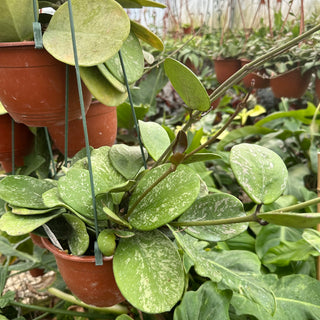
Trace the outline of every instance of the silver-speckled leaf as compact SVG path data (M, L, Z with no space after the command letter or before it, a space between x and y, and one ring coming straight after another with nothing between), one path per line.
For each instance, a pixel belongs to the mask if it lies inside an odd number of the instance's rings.
M231 149L230 156L230 165L238 182L253 201L258 204L269 204L278 199L285 190L288 178L288 171L282 159L273 151L267 148L257 145L244 143L235 146Z
M171 310L181 297L184 289L184 275L183 266L176 246L167 237L157 230L149 232L140 232L129 238L121 238L115 252L113 262L113 268L116 281L121 292L128 301L135 307L143 312L152 313L160 313Z
M215 220L246 216L242 203L235 197L231 195L222 193L216 193L197 199L188 210L179 217L179 222L188 221L198 221ZM185 229L186 232L196 238L208 241L223 241L233 237L241 233L247 229L249 223L238 223L236 224L230 224L206 226L190 226Z
M182 214L185 210L189 208L198 196L200 189L200 180L197 174L190 168L184 165L180 165L177 170L171 173L148 193L143 198L132 211L129 221L131 225L139 230L150 230L155 229L173 220ZM129 206L129 211L141 195L160 177L169 169L170 165L166 164L158 167L147 172L140 181L134 191L130 199Z

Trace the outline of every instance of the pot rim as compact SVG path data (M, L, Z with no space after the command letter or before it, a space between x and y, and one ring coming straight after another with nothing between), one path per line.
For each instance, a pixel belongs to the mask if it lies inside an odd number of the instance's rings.
M35 42L33 41L21 41L19 42L0 42L0 48L3 47L22 47L31 46L35 46Z
M93 256L77 256L70 254L69 254L64 251L59 249L52 244L48 238L41 237L41 240L45 248L49 251L56 256L57 256L62 259L71 261L87 263L95 263L95 257ZM103 256L103 261L108 261L113 260L113 256L108 256L110 257Z

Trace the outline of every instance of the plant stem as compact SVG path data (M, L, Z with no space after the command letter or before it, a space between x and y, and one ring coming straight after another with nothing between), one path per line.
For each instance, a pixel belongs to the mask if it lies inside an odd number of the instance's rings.
M128 308L119 304L109 307L98 307L91 305L89 305L77 299L73 296L57 289L53 287L49 287L51 288L48 288L48 292L57 297L63 300L80 306L86 308L94 310L111 314L123 314L128 313Z
M125 216L126 219L128 219L131 214L136 207L150 191L162 181L171 173L175 171L177 167L177 165L171 164L171 165L166 172L150 185L139 197L131 207L130 209Z
M240 70L235 73L218 87L214 90L210 96L211 103L221 96L230 88L241 80L247 75L254 70L258 68L262 65L267 61L284 52L297 44L301 41L308 37L312 34L320 29L320 24L319 24L302 34L297 37L278 47L277 47L247 64L243 66Z
M171 227L172 226L178 227L195 226L210 226L228 224L242 223L249 222L259 222L259 220L256 216L256 214L250 214L252 215L242 217L238 217L215 220L189 221L174 222L170 222Z

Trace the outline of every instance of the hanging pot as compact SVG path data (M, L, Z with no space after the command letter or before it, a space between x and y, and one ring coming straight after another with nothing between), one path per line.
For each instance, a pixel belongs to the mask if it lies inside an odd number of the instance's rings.
M270 81L263 69L262 69L257 72L254 72L250 73L242 79L242 81L245 87L248 88L252 87L256 89L266 88L270 86ZM248 63L252 62L251 61L247 59L240 59L241 65L241 67Z
M116 107L108 107L98 101L92 102L86 115L89 142L90 146L96 148L107 145L108 146L112 146L115 141L117 133L117 114ZM81 119L77 119L75 120L69 121L68 128L68 157L72 157L80 150L85 147L85 141L83 129L83 124ZM65 128L64 124L59 126L52 126L48 127L49 132L55 146L64 154L65 136Z
M107 307L124 301L125 300L117 286L114 278L112 265L113 257L103 257L103 266L95 266L95 256L78 256L70 255L54 246L48 239L42 237L42 242L46 249L50 251L55 257L58 268L66 284L72 293L85 303L101 307Z
M270 85L275 97L278 98L284 97L291 98L300 98L304 94L308 87L312 74L312 70L307 71L301 75L301 70L299 67L294 69L280 75L276 77L270 78Z
M214 62L214 66L217 80L219 83L223 83L225 81L236 72L240 69L241 65L240 60L236 59L230 59L232 58L225 59L219 58L221 59L215 59Z
M33 40L23 42L0 43L0 100L6 109L15 121L23 123L29 126L42 127L63 123L65 118L65 88L66 68L65 64L55 59L44 49L35 49ZM73 120L81 117L81 112L76 79L75 68L70 66L69 79L69 119ZM82 89L84 100L85 109L88 108L92 98L91 94L82 82Z
M7 173L12 171L12 119L8 113L0 115L0 161L3 168ZM24 160L23 158L31 152L34 144L34 136L27 126L23 125L25 124L14 123L14 144L15 166L20 167L24 165Z

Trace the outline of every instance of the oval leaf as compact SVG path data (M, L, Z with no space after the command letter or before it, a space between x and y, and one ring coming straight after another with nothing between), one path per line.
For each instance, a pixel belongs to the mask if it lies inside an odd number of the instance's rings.
M160 125L154 122L144 122L139 119L139 126L142 140L145 147L152 158L157 161L170 144L170 139L165 129Z
M187 211L181 215L178 221L180 222L187 221L198 221L215 220L246 216L242 203L232 195L220 193L216 193L197 199ZM249 223L239 223L237 224L231 224L204 226L191 226L185 229L186 232L196 238L208 241L223 241L233 237L241 233L247 229Z
M121 48L121 54L126 74L127 79L129 84L131 84L138 80L142 76L144 69L144 57L142 49L139 41L132 31ZM105 64L108 69L116 79L122 83L125 83L125 81L119 56L118 53L111 58L106 61Z
M116 78L114 76L108 69L105 65L106 64L98 64L97 66L102 75L106 78L106 79L114 88L122 93L125 93L126 91L126 86L122 83Z
M32 177L20 175L15 175L13 176L8 176L0 181L0 198L13 205L13 206L30 208L37 209L46 209L47 207L44 203L42 199L42 194L55 186L52 181L46 180L40 180Z
M176 60L171 58L167 58L164 63L165 71L170 81L174 88L188 107L195 110L204 111L208 110L210 107L210 99L205 88L194 73L188 68L180 62Z
M78 58L80 66L93 66L104 62L117 53L130 33L130 21L124 9L114 0L90 0L92 1L72 0L72 6L75 34ZM60 6L53 16L43 36L43 42L44 46L49 53L57 59L71 65L75 64L70 26L68 2Z
M261 146L243 143L235 146L231 149L230 156L230 165L238 182L253 201L258 204L269 204L278 199L285 190L288 177L288 171L283 161L276 153L269 149Z
M122 103L127 99L127 92L122 92L116 89L101 73L96 65L95 67L81 67L80 70L81 78L87 87L96 99L107 106L117 106Z
M159 227L173 220L179 216L187 209L188 209L198 196L200 189L200 180L197 174L191 169L184 165L180 165L177 170L171 173L164 179L146 194L133 210L130 217L130 224L135 228L139 230L151 230ZM129 211L133 207L140 196L158 179L169 169L170 165L166 164L151 170L145 174L136 187L130 199L129 206Z
M113 262L113 267L115 279L120 290L124 297L135 307L143 312L152 313L160 313L171 310L181 297L184 289L184 275L183 266L177 248L167 237L157 230L149 232L140 232L129 238L121 238L115 252Z

